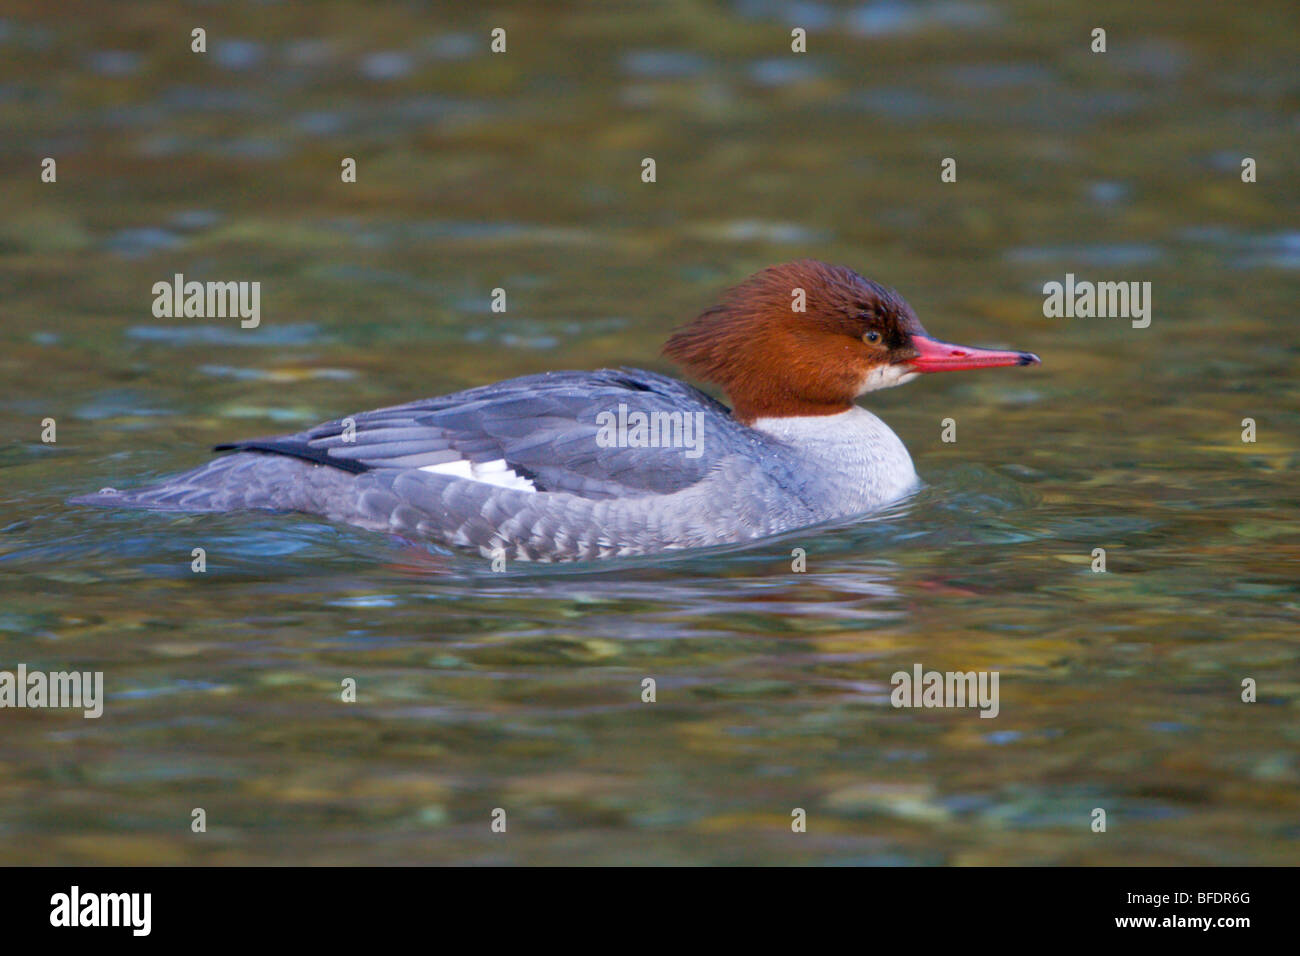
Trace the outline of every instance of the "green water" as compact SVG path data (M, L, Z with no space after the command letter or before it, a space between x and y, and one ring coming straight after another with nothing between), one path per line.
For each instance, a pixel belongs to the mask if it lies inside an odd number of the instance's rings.
M495 5L89 4L71 18L47 3L10 3L0 26L0 668L103 671L107 701L98 721L67 710L0 710L0 863L515 863L1242 864L1295 862L1300 841L1300 730L1297 322L1297 9L1290 3L1103 3L1074 13L1048 2L741 3ZM889 514L723 552L494 574L477 556L445 555L302 515L175 516L70 508L66 496L139 483L202 463L208 446L531 372L628 364L672 371L656 354L668 330L758 267L805 255L846 264L899 289L940 338L1037 351L1043 366L928 378L867 401L906 441L928 488ZM151 286L174 275L262 282L262 323L153 317ZM920 662L926 669L999 672L1000 714L892 708L889 676ZM1065 277L1152 282L1152 321L1044 318L1041 287ZM790 28L808 29L809 53L789 53ZM507 54L486 52L495 26L507 28ZM189 53L189 32L208 29L208 54ZM1090 53L1090 30L1107 27L1108 53ZM340 183L343 156L358 159L358 182ZM57 157L57 183L39 181L43 157ZM494 287L508 289L508 313L488 309ZM939 182L942 158L957 159L957 182ZM1244 156L1257 159L1258 183L1240 181ZM657 183L640 182L645 156L657 159ZM792 809L807 811L807 833L791 833ZM207 573L190 572L195 547L207 550ZM507 811L507 833L490 831L493 808ZM642 703L642 679L657 681L657 702Z

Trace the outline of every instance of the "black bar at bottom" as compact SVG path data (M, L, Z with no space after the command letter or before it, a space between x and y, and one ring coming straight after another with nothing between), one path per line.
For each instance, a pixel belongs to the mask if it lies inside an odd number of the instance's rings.
M872 869L858 870L554 869L539 873L524 869L166 868L60 868L0 869L0 896L6 939L143 940L213 944L250 940L373 944L388 938L451 942L445 934L497 944L513 928L535 944L559 931L569 943L583 940L669 943L663 932L677 925L724 937L732 946L749 935L767 939L774 926L816 939L833 929L875 946L896 933L900 942L962 941L983 946L995 941L1044 941L1044 929L1061 939L1210 940L1229 946L1262 929L1271 935L1287 929L1294 907L1295 870L1282 868L1128 869Z

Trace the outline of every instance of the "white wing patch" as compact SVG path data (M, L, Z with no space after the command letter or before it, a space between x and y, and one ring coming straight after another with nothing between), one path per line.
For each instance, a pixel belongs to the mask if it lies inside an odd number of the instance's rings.
M504 459L499 459L476 463L463 459L456 461L424 466L418 470L449 475L468 480L524 491L533 492L537 490L531 481L513 471Z

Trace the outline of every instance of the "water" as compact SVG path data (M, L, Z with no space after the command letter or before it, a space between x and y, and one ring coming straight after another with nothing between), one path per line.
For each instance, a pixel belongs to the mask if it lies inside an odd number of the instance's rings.
M220 4L205 59L187 52L192 17L166 4L135 15L105 4L72 21L29 6L0 28L0 424L0 668L103 670L108 700L99 721L66 711L0 710L0 863L529 863L1112 864L1294 863L1300 837L1297 435L1295 36L1289 4L1108 10L1109 54L1087 51L1094 17L1036 3L744 3L538 12L524 6L347 12ZM208 446L534 371L629 364L671 371L655 354L667 331L752 270L804 254L848 264L899 289L941 338L1037 351L1043 367L933 377L869 399L909 446L928 487L889 514L721 551L495 574L482 562L295 515L178 516L71 509L66 496L144 482L200 463ZM263 282L263 324L153 318L150 288L174 275ZM890 675L918 663L932 670L997 670L1001 714L891 708ZM1043 318L1041 287L1067 274L1153 284L1153 322ZM497 20L510 30L507 56L485 52ZM809 53L787 55L790 28L809 29ZM42 157L58 157L58 184L38 181ZM358 159L358 183L339 183L341 157ZM1240 182L1241 156L1258 159L1259 183ZM939 183L944 156L958 159L958 182ZM509 290L508 314L488 310L496 286ZM642 157L657 158L658 183L640 182ZM807 810L808 833L791 833L792 809ZM507 810L507 835L488 829L496 807ZM1242 679L1258 682L1258 703L1240 701ZM207 573L190 572L193 548L207 550ZM57 420L57 444L40 442L44 418ZM1107 833L1090 831L1094 807L1107 810Z

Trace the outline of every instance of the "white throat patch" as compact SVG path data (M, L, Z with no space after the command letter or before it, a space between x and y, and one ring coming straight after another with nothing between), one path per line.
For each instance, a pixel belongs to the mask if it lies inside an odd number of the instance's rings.
M920 374L909 366L892 364L874 367L869 371L860 384L857 394L860 396L869 392L903 384L912 380Z

